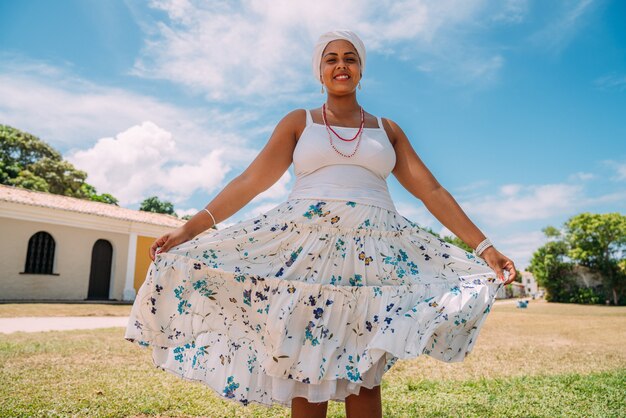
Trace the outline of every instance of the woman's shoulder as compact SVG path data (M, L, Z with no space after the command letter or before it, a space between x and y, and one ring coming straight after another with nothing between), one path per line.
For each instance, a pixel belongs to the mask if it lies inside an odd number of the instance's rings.
M306 124L306 109L302 108L298 108L290 111L281 119L280 123L295 124L295 125Z
M386 133L391 143L395 146L397 135L401 129L397 123L390 119L385 117L380 117L383 126L382 126Z
M280 120L279 125L288 130L292 132L297 140L303 132L306 125L306 110L302 108L298 108L300 109L295 109L289 112Z

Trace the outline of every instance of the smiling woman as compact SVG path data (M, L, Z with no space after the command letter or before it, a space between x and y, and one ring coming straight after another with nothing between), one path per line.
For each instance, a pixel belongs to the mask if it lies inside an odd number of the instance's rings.
M312 61L314 75L326 89L327 99L319 109L294 109L279 122L266 146L245 171L235 179L184 226L157 239L150 249L153 262L133 306L125 338L152 349L154 362L159 367L187 379L201 381L224 398L242 403L281 404L292 407L293 417L326 416L327 400L345 401L347 417L373 417L382 415L380 386L383 376L397 361L425 354L446 362L462 361L471 351L500 286L515 279L515 265L492 245L419 159L400 127L391 120L367 113L357 102L356 93L365 68L366 54L362 41L352 31L340 30L322 34L315 47ZM473 254L439 239L397 212L385 182L390 172L448 228L475 250ZM208 228L230 216L277 181L293 162L297 180L287 200L258 216L217 231ZM503 269L511 274L505 280Z

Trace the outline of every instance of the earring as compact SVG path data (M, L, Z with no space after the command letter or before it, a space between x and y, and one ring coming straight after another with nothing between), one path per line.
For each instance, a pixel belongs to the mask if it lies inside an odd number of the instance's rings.
M324 86L322 83L321 90L322 95L324 92Z
M361 85L359 80L358 87L358 89L361 90Z

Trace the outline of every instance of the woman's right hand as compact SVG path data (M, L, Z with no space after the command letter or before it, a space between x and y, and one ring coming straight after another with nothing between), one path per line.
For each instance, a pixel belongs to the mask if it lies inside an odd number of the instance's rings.
M155 240L149 250L149 256L153 262L157 253L166 252L171 248L175 246L185 242L193 238L184 228L185 227L181 226L173 231L165 234L156 240Z

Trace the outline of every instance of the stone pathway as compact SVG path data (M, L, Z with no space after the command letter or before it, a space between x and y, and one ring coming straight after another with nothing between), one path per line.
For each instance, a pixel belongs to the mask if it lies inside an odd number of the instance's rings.
M128 322L128 317L91 317L87 316L79 317L67 317L22 317L0 318L0 333L7 334L20 331L23 332L36 332L62 330L85 329L89 329L115 327L126 327Z

